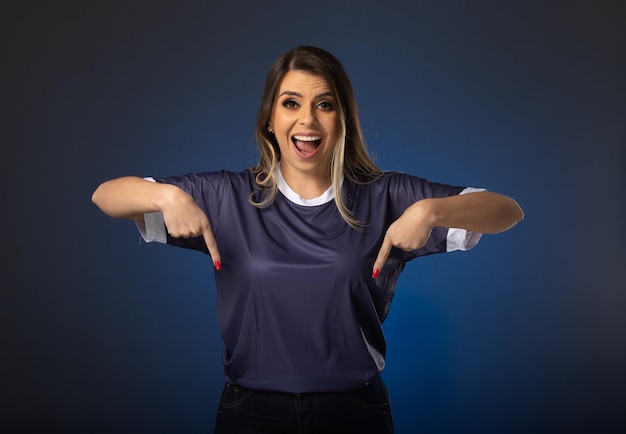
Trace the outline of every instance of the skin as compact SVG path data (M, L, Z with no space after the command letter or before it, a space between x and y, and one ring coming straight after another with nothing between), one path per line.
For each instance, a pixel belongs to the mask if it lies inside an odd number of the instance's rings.
M374 263L372 276L376 277L383 266L393 247L397 247L406 251L410 251L424 246L435 226L451 228L462 228L471 231L486 234L492 234L507 230L523 219L523 212L517 203L511 198L492 192L476 192L467 194L435 199L423 199L410 206L387 230L377 258Z
M338 119L335 110L335 101L324 78L301 71L290 71L284 77L279 88L272 111L269 127L273 130L281 151L281 171L285 180L293 190L304 198L318 197L331 186L329 166L337 136ZM425 199L412 204L388 229L372 269L374 279L382 268L393 247L409 251L424 246L434 226L465 229L475 232L489 234L505 231L523 219L523 211L513 199L493 192L478 192L438 199ZM175 186L147 181L137 177L122 177L102 183L92 195L93 202L106 214L112 217L143 220L143 213L161 211L169 234L173 237L183 238L203 236L211 257L217 269L221 268L221 258L209 220L190 195ZM319 145L295 145L293 136L319 137Z
M127 176L103 182L93 193L92 200L105 214L115 218L123 218L143 221L145 213L161 211L169 234L176 238L187 238L199 236L203 236L213 262L216 268L221 268L221 258L210 223L206 215L191 196L183 190L173 185L156 183L132 176Z
M287 72L278 89L269 124L279 145L281 156L280 166L282 175L289 186L304 198L318 197L331 186L330 163L337 139L338 119L335 109L335 101L325 80L318 76L296 70ZM294 142L295 137L321 138L319 146L312 152L300 152Z

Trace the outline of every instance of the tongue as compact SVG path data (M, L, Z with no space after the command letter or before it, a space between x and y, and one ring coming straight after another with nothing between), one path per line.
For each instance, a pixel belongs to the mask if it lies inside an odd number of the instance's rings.
M295 141L295 146L296 146L298 150L305 152L312 152L317 149L319 145L319 141Z

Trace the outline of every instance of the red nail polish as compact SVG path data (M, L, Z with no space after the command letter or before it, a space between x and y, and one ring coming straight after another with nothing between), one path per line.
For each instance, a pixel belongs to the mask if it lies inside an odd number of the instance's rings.
M380 270L378 269L374 269L373 273L372 274L372 278L375 279L377 278L380 272Z
M217 260L215 262L214 260L214 265L216 270L221 270L221 262Z

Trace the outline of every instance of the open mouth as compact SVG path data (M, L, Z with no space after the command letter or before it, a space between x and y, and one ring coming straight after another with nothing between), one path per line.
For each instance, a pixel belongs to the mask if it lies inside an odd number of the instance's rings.
M319 136L308 136L294 135L291 139L296 149L301 153L307 155L313 154L319 147L321 143L322 138Z

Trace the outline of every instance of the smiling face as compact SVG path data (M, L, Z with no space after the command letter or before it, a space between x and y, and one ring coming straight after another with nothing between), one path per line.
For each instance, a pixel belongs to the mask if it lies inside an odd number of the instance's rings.
M330 186L330 163L337 140L339 123L335 106L336 102L328 84L322 77L299 70L290 70L283 78L278 88L272 109L269 126L273 131L281 152L280 167L284 178L292 188L304 180L313 180L318 187Z

